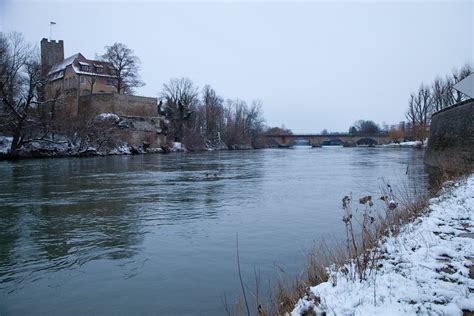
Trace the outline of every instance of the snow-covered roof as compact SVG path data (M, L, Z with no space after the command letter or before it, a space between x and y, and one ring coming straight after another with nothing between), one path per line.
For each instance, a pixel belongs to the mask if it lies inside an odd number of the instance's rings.
M59 71L50 75L49 76L49 80L52 81L63 78L64 76L64 71Z
M92 68L88 71L81 70L77 65L88 66L94 65L96 69L100 69L103 70L105 65L110 71L112 68L107 62L95 60L87 60L84 56L79 53L77 53L52 66L50 71L48 73L49 80L52 81L63 78L64 76L64 71L68 66L72 66L75 73L79 74L88 75L92 75L102 77L115 78L115 76L110 74L106 71L106 72L101 71L101 73L93 72Z
M80 56L80 52L76 54L71 56L65 59L61 62L54 65L53 65L48 73L48 75L51 75L59 71L61 71L65 70L65 68L73 63L75 59L79 57Z
M93 75L98 77L102 77L115 78L115 77L116 76L105 73L97 73L90 71L84 71L77 67L73 64L72 66L74 70L75 73L78 74L89 75Z

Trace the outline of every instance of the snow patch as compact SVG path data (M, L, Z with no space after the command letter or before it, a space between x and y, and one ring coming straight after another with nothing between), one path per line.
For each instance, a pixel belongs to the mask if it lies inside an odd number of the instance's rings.
M184 145L180 142L174 142L173 141L171 150L175 152L184 151L186 151L186 149Z
M114 122L116 123L120 121L120 117L117 115L113 113L102 113L98 115L97 115L95 119L99 121L109 121Z
M474 255L474 240L471 235L474 231L474 173L466 180L435 199L430 200L430 213L403 227L401 233L395 237L387 237L381 245L384 258L377 261L378 269L361 282L349 278L343 269L329 268L329 281L310 288L310 294L297 303L291 315L300 315L311 310L318 315L325 313L329 315L462 315L464 310L474 311L474 280L469 277L469 269L472 268ZM351 269L351 264L347 264L345 268Z
M13 139L13 137L1 136L0 137L0 154L5 155L6 155L9 153Z
M127 145L122 145L112 149L109 153L109 154L114 155L127 155L131 154L131 151L129 146Z
M419 141L409 141L397 143L392 143L383 145L381 146L390 147L413 147L417 148L426 147L428 142L428 139L426 139L423 142Z

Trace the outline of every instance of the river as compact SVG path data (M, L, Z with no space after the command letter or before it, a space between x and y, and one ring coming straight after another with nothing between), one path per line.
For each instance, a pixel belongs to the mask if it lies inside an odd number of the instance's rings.
M261 272L262 284L275 277L275 262L290 274L298 273L305 262L305 253L315 240L344 236L341 205L342 196L352 193L355 199L364 194L378 195L384 181L413 194L423 192L427 186L428 178L422 163L423 151L410 148L389 148L295 147L295 149L275 149L174 154L31 160L0 163L0 315L44 314L49 315L123 314L198 315L220 315L224 313L222 301L224 293L231 304L240 290L236 257L236 239L238 235L241 267L245 282L251 287L255 269Z

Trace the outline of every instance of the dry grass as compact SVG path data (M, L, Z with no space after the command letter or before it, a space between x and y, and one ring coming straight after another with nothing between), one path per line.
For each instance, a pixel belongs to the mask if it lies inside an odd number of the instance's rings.
M397 195L387 182L381 186L381 196L376 198L369 196L361 197L358 202L362 207L362 216L356 218L352 211L352 197L347 196L342 200L343 220L346 226L346 241L337 241L335 246L329 247L324 240L311 248L308 253L305 269L296 277L289 277L282 267L275 266L280 273L280 277L268 295L267 304L263 304L260 295L257 295L255 307L251 304L250 311L245 314L250 315L286 315L291 312L300 298L307 297L316 302L320 299L311 295L309 287L328 281L335 285L338 281L334 279L329 280L328 267L335 269L341 268L350 279L361 281L377 271L378 261L384 256L379 249L381 241L387 236L395 236L399 234L403 226L429 211L427 207L430 195L436 195L440 190L444 182L458 178L472 171L444 174L433 188L431 194L415 198L411 197L410 190L406 187L397 188ZM229 315L244 315L246 302L240 298L232 313L226 304L226 310ZM256 273L256 294L260 291L260 281ZM375 199L381 205L376 210Z

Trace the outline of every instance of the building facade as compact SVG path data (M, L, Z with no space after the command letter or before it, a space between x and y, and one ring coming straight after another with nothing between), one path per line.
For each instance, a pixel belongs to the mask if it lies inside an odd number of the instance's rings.
M42 69L43 75L47 80L44 91L45 100L61 97L77 97L86 95L117 92L116 85L116 81L113 68L108 62L87 59L80 52L65 59L64 58L64 45L63 41L49 41L43 37L41 44L41 53Z
M106 113L111 113L119 116L122 124L116 126L120 140L136 147L156 148L166 143L165 126L164 117L158 113L158 102L157 98L121 94L117 94L115 70L110 63L98 60L87 59L80 52L64 59L64 41L51 41L45 38L41 39L41 69L43 77L47 80L41 97L45 100L41 115L52 119L66 121L71 119L75 121L79 120L84 122Z

